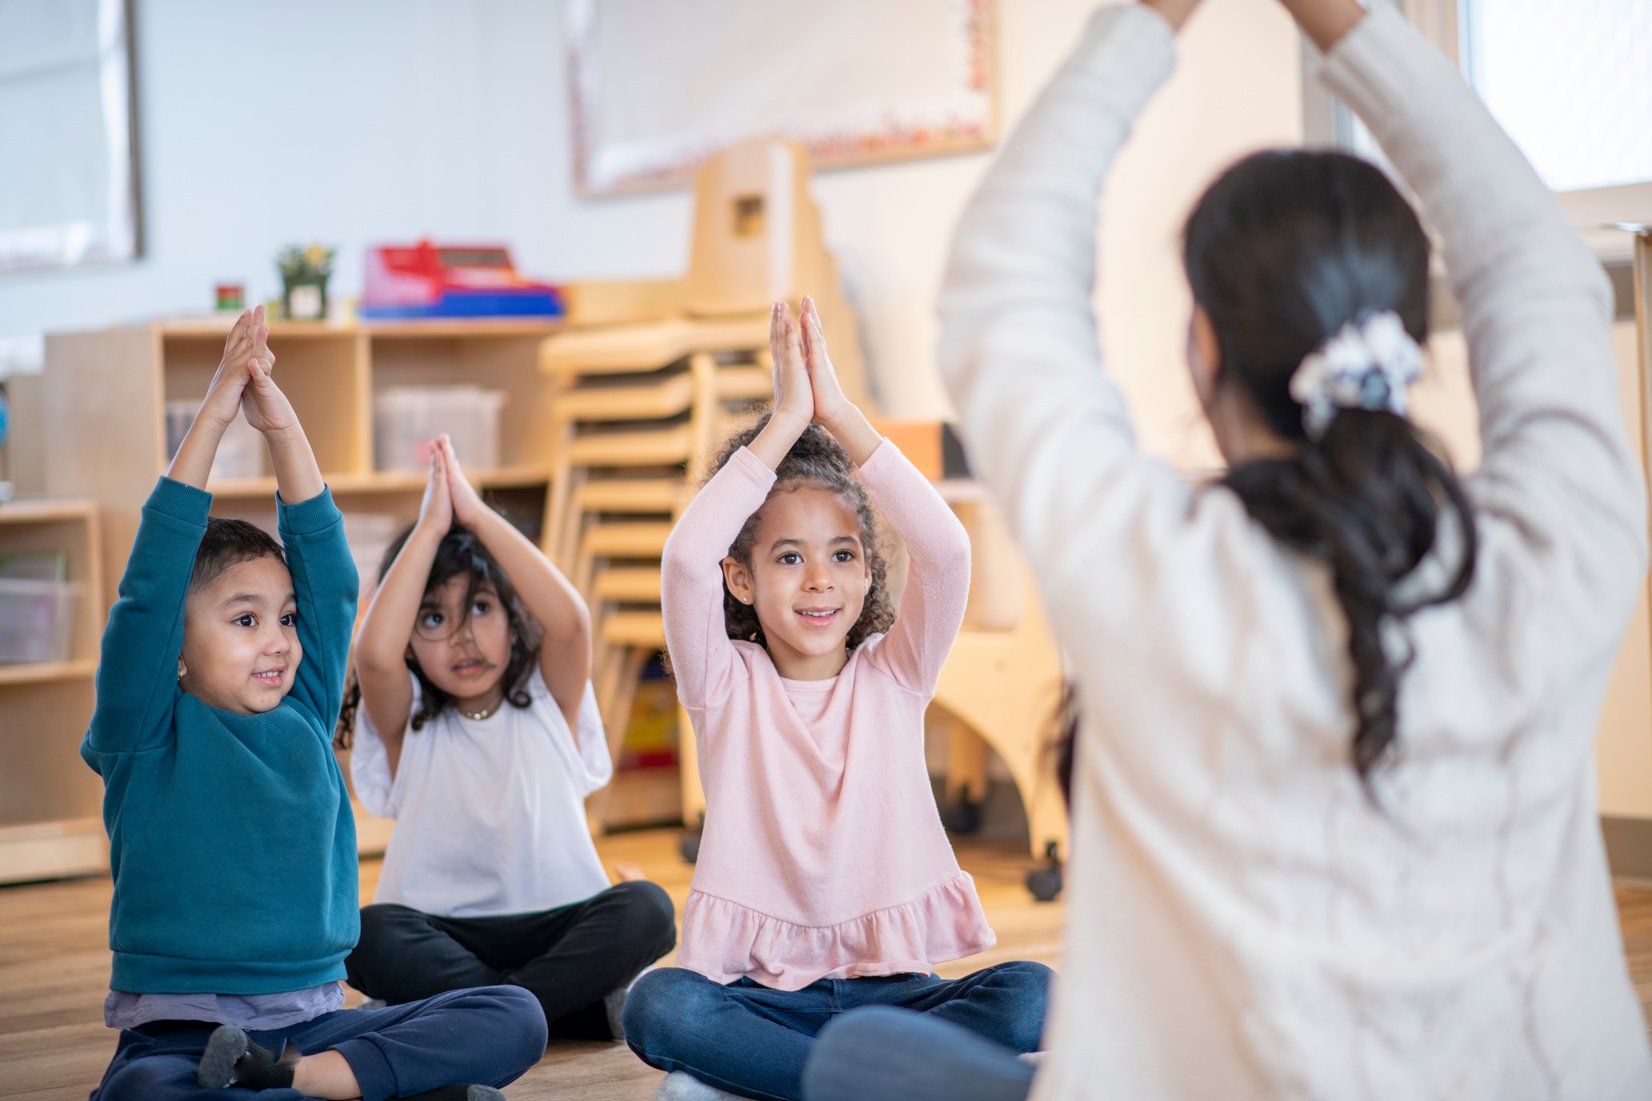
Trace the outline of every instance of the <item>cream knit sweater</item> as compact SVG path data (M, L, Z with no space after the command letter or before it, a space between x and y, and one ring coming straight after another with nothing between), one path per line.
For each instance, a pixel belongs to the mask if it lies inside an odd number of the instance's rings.
M1280 548L1224 489L1199 491L1137 450L1120 393L1101 367L1092 307L1098 190L1132 122L1173 66L1173 36L1158 15L1135 5L1103 9L995 163L960 225L943 296L942 364L973 463L1002 503L1039 576L1085 707L1068 878L1069 930L1036 1099L1623 1099L1652 1097L1652 1057L1621 949L1596 814L1591 746L1609 670L1646 569L1645 489L1622 428L1604 277L1548 192L1450 66L1395 15L1379 8L1328 56L1324 78L1372 128L1441 237L1470 352L1485 458L1469 483L1482 541L1474 585L1462 600L1413 618L1418 657L1401 691L1401 763L1378 782L1385 815L1366 802L1350 763L1351 717L1344 623L1324 569Z

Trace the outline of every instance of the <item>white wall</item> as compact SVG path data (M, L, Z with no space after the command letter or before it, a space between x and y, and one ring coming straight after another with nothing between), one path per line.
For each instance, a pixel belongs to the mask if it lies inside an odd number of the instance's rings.
M558 280L675 274L686 266L690 215L686 193L587 201L571 194L560 8L548 0L292 0L226 4L213 0L137 0L135 20L145 257L132 265L58 273L0 276L0 339L208 308L215 280L242 279L255 300L278 291L272 256L286 242L321 240L342 246L334 293L356 294L366 244L431 237L509 241L522 271ZM1233 156L1261 145L1294 142L1300 135L1297 38L1276 5L1255 0L1211 0L1189 29L1181 72L1149 113L1121 164L1104 229L1108 266L1101 298L1105 316L1132 319L1107 333L1109 352L1137 368L1129 377L1151 446L1182 451L1202 440L1180 371L1185 299L1174 256L1175 230L1193 193ZM933 366L933 303L953 222L989 158L982 153L823 173L814 182L827 233L860 311L869 360L887 412L922 416L946 409ZM1001 102L1007 122L1018 116L1074 39L1092 0L999 0Z
M61 273L0 276L0 339L208 308L215 280L240 278L257 300L278 290L272 257L287 242L321 240L342 246L336 292L356 294L364 246L418 238L508 241L522 271L558 280L670 275L686 267L690 213L686 194L583 201L572 196L560 8L551 0L136 0L138 102L146 257L132 265ZM1177 229L1193 197L1221 166L1252 148L1301 140L1298 39L1277 5L1266 0L1208 0L1184 35L1179 73L1146 114L1117 168L1103 219L1101 309L1105 352L1119 369L1147 447L1195 464L1213 459L1181 368L1187 299L1176 257ZM858 306L871 369L887 412L918 417L946 412L933 364L933 304L953 222L990 156L977 154L820 174L814 184L828 236ZM1093 5L1091 0L1000 0L1000 100L1007 123L1017 118L1068 48ZM1638 736L1601 746L1608 811L1652 817L1652 742ZM1638 687L1631 694L1631 727L1652 704Z
M206 0L137 0L135 12L141 185L146 257L133 264L96 270L0 277L0 338L208 308L217 279L241 279L258 299L279 290L272 256L285 242L319 240L342 246L337 285L347 295L359 290L361 252L367 243L432 237L509 241L523 270L559 277L672 271L681 263L687 218L680 198L581 205L570 202L559 9L547 0L272 0L227 4Z

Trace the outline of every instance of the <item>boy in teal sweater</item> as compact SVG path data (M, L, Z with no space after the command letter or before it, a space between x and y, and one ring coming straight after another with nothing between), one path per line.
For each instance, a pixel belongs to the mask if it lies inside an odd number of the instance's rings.
M337 511L292 406L275 383L262 306L238 318L205 398L167 473L150 496L103 639L95 712L80 752L105 781L104 819L111 838L113 971L105 1021L124 1031L94 1100L232 1097L263 1088L269 1101L321 1098L493 1098L543 1054L546 1028L537 1000L513 986L469 990L383 1010L341 1012L343 963L358 935L357 857L351 805L330 744L342 694L358 581ZM223 432L239 412L265 436L276 474L280 545L251 523L208 518L211 496L202 490Z

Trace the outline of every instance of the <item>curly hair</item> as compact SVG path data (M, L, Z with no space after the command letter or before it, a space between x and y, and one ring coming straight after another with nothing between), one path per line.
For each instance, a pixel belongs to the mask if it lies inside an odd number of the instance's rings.
M533 702L525 685L538 658L543 637L538 625L527 612L518 594L500 566L473 532L455 523L440 542L424 590L426 596L456 576L466 576L468 585L465 601L467 608L481 587L492 585L506 614L512 641L510 655L501 679L505 686L504 701L522 710ZM454 697L438 688L425 674L409 648L404 660L420 685L419 703L411 717L410 730L417 731L455 704ZM361 699L360 681L351 671L333 742L340 749L351 748L355 718ZM414 529L411 525L389 542L377 574L383 579Z
M765 503L779 494L807 487L825 489L841 496L855 512L859 522L859 532L870 580L860 616L845 637L846 651L852 652L871 635L888 631L896 617L888 590L887 563L875 511L846 451L827 431L813 424L805 430L776 469L776 480ZM724 587L724 612L727 637L768 646L754 606L743 603ZM762 511L761 507L748 518L729 549L729 555L750 570L753 546ZM727 439L717 456L712 473L721 470L738 450L750 444L768 423L767 413L747 429Z

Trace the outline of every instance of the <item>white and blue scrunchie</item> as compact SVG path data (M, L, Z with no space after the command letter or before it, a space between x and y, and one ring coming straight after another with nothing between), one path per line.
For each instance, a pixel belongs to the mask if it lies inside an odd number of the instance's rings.
M1339 409L1385 410L1404 417L1407 411L1407 389L1422 375L1423 352L1392 310L1373 313L1360 322L1350 321L1300 362L1289 383L1289 394L1304 407L1303 422L1309 439L1320 439Z

